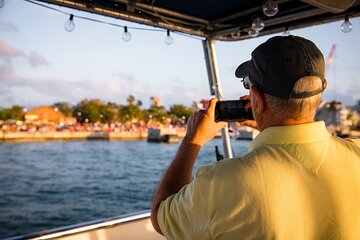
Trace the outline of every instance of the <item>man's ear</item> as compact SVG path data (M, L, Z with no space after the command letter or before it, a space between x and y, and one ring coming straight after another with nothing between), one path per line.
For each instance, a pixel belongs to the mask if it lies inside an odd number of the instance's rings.
M251 87L252 99L255 100L251 102L252 107L257 113L261 113L264 111L265 107L265 98L263 92L258 88L254 85L252 85Z
M324 91L327 87L327 85L328 83L326 79L324 79L323 88Z

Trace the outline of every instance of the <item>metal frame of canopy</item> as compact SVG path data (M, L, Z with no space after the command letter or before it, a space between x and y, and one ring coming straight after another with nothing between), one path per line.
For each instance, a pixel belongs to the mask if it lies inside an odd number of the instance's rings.
M178 1L158 0L36 0L38 1L75 9L110 17L184 33L204 38L203 45L210 86L211 95L215 95L221 101L222 95L219 71L218 72L214 40L233 41L251 38L248 32L255 17L261 16L265 24L265 28L261 30L258 36L266 35L304 27L336 21L348 17L355 17L360 16L360 0L305 0L301 1L287 0L277 0L276 2L279 6L279 13L272 17L268 17L262 14L262 6L269 0L228 0L225 5L222 0L199 0L195 1L189 0ZM228 129L221 130L225 157L232 157L232 153ZM242 34L239 38L233 39L232 34L238 32Z
M220 81L220 75L218 70L216 54L215 47L215 43L214 39L209 38L205 40L204 39L203 43L205 59L207 68L210 88L210 93L211 95L215 95L219 100L222 100L222 91ZM228 129L228 127L226 127L221 130L221 135L222 135L224 155L227 159L233 157Z
M279 8L279 12L274 16L269 17L264 15L262 7L267 0L227 0L226 2L219 0L199 0L195 1L191 0L174 1L164 0L36 0L36 1L48 3L66 7L123 20L184 33L212 39L229 41L240 40L251 38L247 32L250 28L255 17L261 17L265 24L265 28L258 34L261 36L279 32L284 32L287 28L291 30L308 26L326 23L342 19L347 15L351 18L352 17L360 16L360 0L304 0L300 1L290 0L271 0L278 4ZM239 31L242 33L240 38L234 39L231 34Z

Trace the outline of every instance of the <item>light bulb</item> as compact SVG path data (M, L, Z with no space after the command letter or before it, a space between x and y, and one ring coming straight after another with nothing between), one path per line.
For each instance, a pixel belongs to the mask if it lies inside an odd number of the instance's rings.
M167 30L167 36L165 38L165 44L170 45L173 43L173 39L170 34L170 32L171 31Z
M272 0L268 0L264 5L263 7L263 11L266 16L270 17L276 15L278 11L278 4Z
M252 28L251 27L248 31L248 35L252 37L255 37L259 35L259 31L256 30Z
M353 26L352 25L350 21L349 20L348 16L345 16L345 20L341 25L340 27L341 31L345 33L349 33L352 29Z
M124 28L124 31L122 35L122 39L127 42L130 41L132 36L130 36L132 35L128 32L127 27L126 25Z
M74 31L75 27L75 25L73 21L73 17L74 17L71 13L69 19L69 20L66 21L64 25L65 30L69 32L70 32Z
M5 0L0 0L0 7L1 9L4 5L5 4Z
M236 32L231 33L231 37L234 39L238 39L242 36L241 35L240 31L236 31Z
M254 19L252 23L252 27L254 30L261 31L265 26L265 24L263 20L259 17L258 17Z

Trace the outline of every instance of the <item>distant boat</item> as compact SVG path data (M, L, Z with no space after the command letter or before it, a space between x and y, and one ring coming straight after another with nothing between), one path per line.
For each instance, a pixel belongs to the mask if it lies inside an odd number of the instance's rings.
M148 135L147 140L150 142L160 142L171 143L175 143L179 142L180 138L177 133L175 128L161 128L163 129L157 128L149 128L148 131Z
M259 133L259 131L253 128L245 126L240 126L235 129L235 138L238 140L253 140Z

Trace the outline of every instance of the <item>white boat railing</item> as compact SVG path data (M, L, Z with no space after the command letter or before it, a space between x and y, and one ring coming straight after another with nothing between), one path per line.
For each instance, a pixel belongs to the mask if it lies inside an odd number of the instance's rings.
M156 232L153 227L150 220L150 211L144 211L140 212L113 217L105 219L88 222L44 231L5 239L8 240L30 239L39 240L52 239L75 240L101 240L124 239L128 240L137 239L165 239L164 237Z

